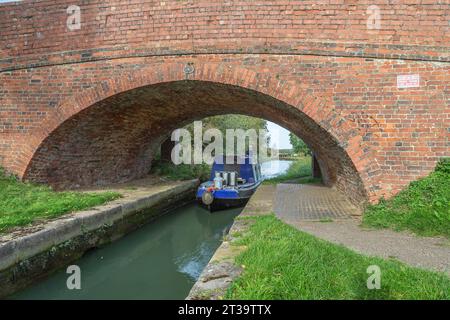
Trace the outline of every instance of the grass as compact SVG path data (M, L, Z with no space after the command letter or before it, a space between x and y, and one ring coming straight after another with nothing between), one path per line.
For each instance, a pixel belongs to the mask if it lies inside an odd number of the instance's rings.
M356 253L344 247L329 243L297 230L290 226L283 223L272 215L256 217L254 223L238 244L244 245L248 248L236 258L236 263L245 267L243 273L232 285L227 294L226 299L255 299L259 300L278 299L413 299L450 299L450 280L445 274L421 270L407 266L397 261L365 256ZM373 264L381 268L381 290L367 290L367 280L369 276L366 269Z
M157 174L166 177L167 179L176 181L179 180L185 180L198 179L203 182L203 181L207 181L210 177L211 166L206 164L196 165L190 165L184 164L176 165L170 162L163 162L161 161L154 164L152 168L151 173Z
M40 186L28 183L24 183L17 181L14 177L6 176L0 169L0 232L5 232L14 227L29 225L39 220L53 218L57 217L70 212L77 211L99 205L120 197L120 194L114 192L94 193L66 192L56 192L46 186Z
M407 188L389 200L382 200L379 204L368 207L363 217L363 225L378 228L391 228L395 230L409 230L419 235L430 236L440 235L450 238L450 162L448 159L440 162L436 168L436 170L427 177L411 183Z
M285 173L276 177L270 179L266 179L263 184L276 184L288 181L296 180L296 182L301 183L306 183L317 182L321 179L315 179L311 177L312 172L311 171L311 157L304 157L293 162Z

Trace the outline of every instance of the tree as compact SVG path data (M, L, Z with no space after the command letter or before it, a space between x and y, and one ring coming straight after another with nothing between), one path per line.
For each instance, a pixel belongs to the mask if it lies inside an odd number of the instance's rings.
M263 129L267 129L267 122L262 119L243 115L231 114L232 115L215 116L206 118L202 120L204 125L204 129L212 128L216 128L222 131L224 135L227 129L241 129L246 130L253 129L258 130Z
M230 114L228 115L224 115L208 117L202 120L203 126L203 131L213 128L217 129L221 131L224 138L224 151L226 144L226 129L241 129L245 131L251 129L255 129L259 134L259 130L267 130L267 121L263 119L243 115L235 114ZM193 124L190 124L184 128L189 130L193 137ZM248 145L247 150L248 152Z
M311 151L307 145L302 139L298 138L295 134L291 133L289 135L290 142L293 148L294 153L298 154L302 154L306 156L309 155L311 155Z

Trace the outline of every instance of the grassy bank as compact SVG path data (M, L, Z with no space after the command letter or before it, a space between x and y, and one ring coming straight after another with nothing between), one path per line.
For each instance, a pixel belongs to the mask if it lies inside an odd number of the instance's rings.
M206 164L198 165L190 165L184 164L176 165L171 162L164 162L160 161L155 163L154 163L152 168L151 173L159 175L167 178L167 179L176 181L179 180L185 180L198 179L201 181L207 181L210 177L211 166Z
M239 243L248 247L235 261L245 267L243 274L232 285L226 297L232 299L386 299L450 299L450 279L444 274L429 272L410 267L398 262L363 256L343 247L323 241L293 228L276 219L273 215L256 217L256 221ZM370 265L378 265L381 270L381 290L367 290L367 280L369 276L366 271Z
M394 197L387 201L383 200L377 205L371 206L367 209L363 217L363 225L378 228L391 228L395 230L410 230L417 234L427 236L442 235L450 238L450 161L446 160L439 163L435 171L425 178L411 183L407 188Z
M6 176L0 170L0 232L4 232L11 228L30 224L38 220L57 217L69 212L78 211L102 204L108 201L118 198L120 194L111 192L97 193L63 192L56 192L48 187L19 182L15 178Z
M293 162L285 173L276 177L270 179L266 179L263 184L275 184L284 182L289 181L295 181L299 183L304 183L317 182L321 180L317 179L313 179L311 176L312 175L311 168L311 157L305 157L297 160Z

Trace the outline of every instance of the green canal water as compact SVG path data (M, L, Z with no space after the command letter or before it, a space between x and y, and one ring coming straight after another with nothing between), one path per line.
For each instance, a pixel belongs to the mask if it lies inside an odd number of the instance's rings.
M220 245L224 236L232 225L234 219L243 208L217 212L212 214L195 204L190 204L168 214L113 243L101 248L89 251L79 260L73 263L81 268L81 290L67 290L66 281L70 275L66 273L66 269L59 271L42 281L11 297L15 299L184 299L216 250Z

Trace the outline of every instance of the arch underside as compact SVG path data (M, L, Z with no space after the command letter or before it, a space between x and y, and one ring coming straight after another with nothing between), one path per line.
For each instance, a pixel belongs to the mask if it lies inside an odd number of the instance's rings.
M263 93L237 86L212 82L187 80L154 84L126 91L102 100L77 113L62 123L42 142L29 163L23 179L49 184L58 189L63 189L122 182L142 177L148 173L154 156L160 144L173 130L193 121L209 116L234 113L263 118L283 126L303 139L317 155L326 185L337 187L356 203L367 200L367 194L359 174L344 147L346 141L339 141L318 123L297 108Z

